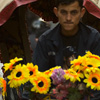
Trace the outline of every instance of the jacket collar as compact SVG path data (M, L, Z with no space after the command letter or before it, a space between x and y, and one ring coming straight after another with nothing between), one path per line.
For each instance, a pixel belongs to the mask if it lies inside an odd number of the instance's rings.
M90 31L88 27L87 29L87 26L80 22L79 25L81 31L80 36L84 43L87 43L89 36Z
M46 38L48 39L54 42L52 43L57 47L59 47L59 45L61 42L61 38L60 34L61 30L60 24L57 24L57 26L51 30L51 31L48 37Z
M60 33L61 31L61 27L59 23L55 28L52 29L48 37L46 38L48 39L52 41L53 41L53 42L56 47L60 47L58 46L62 44L62 42ZM79 25L79 26L81 30L80 34L79 32L80 36L80 41L78 42L81 42L82 41L85 45L87 43L90 31L84 24L80 22ZM79 44L80 44L81 43L79 43Z

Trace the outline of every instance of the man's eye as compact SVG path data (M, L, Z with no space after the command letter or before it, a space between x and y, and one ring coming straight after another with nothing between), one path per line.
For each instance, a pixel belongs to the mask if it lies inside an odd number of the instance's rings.
M73 11L72 10L71 15L75 15L79 12L77 11Z
M67 14L67 12L63 10L62 9L61 14Z

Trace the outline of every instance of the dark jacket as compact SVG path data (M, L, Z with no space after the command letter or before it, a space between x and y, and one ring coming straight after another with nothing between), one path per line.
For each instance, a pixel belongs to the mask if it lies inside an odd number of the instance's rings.
M42 71L44 71L50 69L51 67L58 66L62 66L63 63L62 58L63 60L62 47L63 49L62 44L62 42L60 34L60 25L58 24L55 28L46 32L40 37L35 50L34 53L33 60L33 64L35 64L39 66L39 70ZM89 26L83 25L85 24L80 23L79 26L80 24L81 31L79 39L77 55L78 58L78 54L79 55L83 56L85 54L86 50L88 50L94 54L96 54L100 56L100 33L95 29ZM93 99L91 96L91 100L100 100L100 91L95 91L91 92L93 93L95 97Z
M58 24L55 28L46 32L40 37L35 50L33 56L33 64L35 64L39 66L39 70L42 71L48 70L50 68L56 66L62 66L63 63L62 58L63 60L62 56L63 57L62 51L63 45L62 47L62 42L60 34L60 25ZM100 33L95 29L91 27L87 26L83 25L85 24L80 23L79 25L80 25L81 30L78 46L77 56L79 55L83 56L84 55L86 50L88 50L95 54L99 55L100 57Z

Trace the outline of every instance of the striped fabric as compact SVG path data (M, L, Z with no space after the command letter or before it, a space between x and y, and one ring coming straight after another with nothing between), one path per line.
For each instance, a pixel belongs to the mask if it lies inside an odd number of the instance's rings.
M84 5L89 13L93 15L98 18L100 18L100 0L84 0Z
M0 0L0 27L2 25L8 20L15 9L20 6L23 5L36 1L37 0Z
M0 12L8 5L14 0L0 0Z

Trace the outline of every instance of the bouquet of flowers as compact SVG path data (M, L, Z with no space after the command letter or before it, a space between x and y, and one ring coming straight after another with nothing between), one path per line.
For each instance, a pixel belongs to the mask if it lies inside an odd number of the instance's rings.
M84 100L88 100L89 96L92 96L91 91L90 93L89 89L98 90L100 90L100 67L99 69L100 63L100 57L96 55L91 53L88 50L84 56L78 56L78 58L71 61L71 65L69 69L62 69L61 66L56 66L50 69L43 72L40 72L37 65L33 65L32 63L23 64L17 63L22 60L24 59L20 58L17 58L11 59L9 63L5 63L4 66L4 73L9 70L10 72L11 73L7 76L8 82L6 82L4 78L1 77L0 80L0 87L2 88L2 92L3 98L6 94L6 84L9 84L10 88L16 88L18 91L18 88L22 85L26 85L24 84L29 83L31 84L30 93L37 94L45 94L45 97L42 98L42 100L47 100L47 99L51 100L51 98L55 98L58 100L64 100L62 99L71 100L82 100L83 98L87 98ZM31 96L30 99L32 100Z

